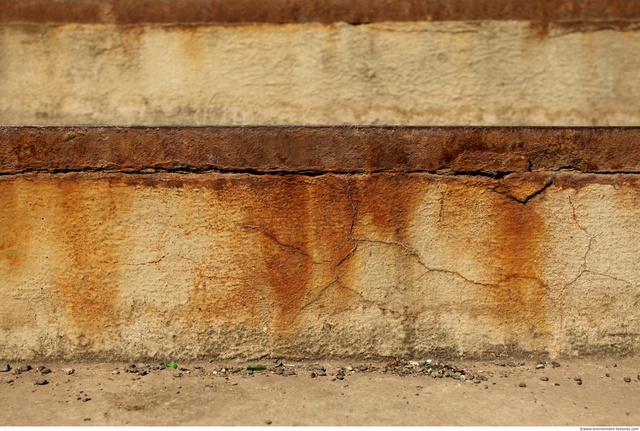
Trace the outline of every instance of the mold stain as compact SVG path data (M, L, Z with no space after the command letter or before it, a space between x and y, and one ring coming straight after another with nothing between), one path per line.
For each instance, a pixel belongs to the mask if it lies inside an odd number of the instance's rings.
M67 266L61 273L56 283L58 291L62 294L63 308L66 312L68 321L72 323L75 332L89 343L98 341L109 331L115 329L119 322L117 306L120 284L119 270L121 253L120 244L124 239L127 210L130 206L130 194L132 190L124 190L115 177L109 179L87 180L69 179L57 181L59 214L55 227L59 233L61 252L66 255Z

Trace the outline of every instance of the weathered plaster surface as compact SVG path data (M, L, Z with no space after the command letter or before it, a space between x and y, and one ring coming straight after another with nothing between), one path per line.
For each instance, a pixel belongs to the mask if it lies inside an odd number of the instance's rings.
M640 33L632 22L619 27L616 23L542 26L525 21L488 21L472 23L456 22L382 23L355 26L346 24L156 25L121 26L110 24L3 24L0 28L0 124L385 124L408 125L640 125L640 44Z
M389 173L346 175L151 174L95 173L7 175L0 182L0 291L4 300L0 313L0 357L184 357L380 357L434 353L477 356L490 352L534 352L556 356L576 354L637 353L640 345L640 177L636 175L594 175L550 172L525 174L533 177L522 183L517 172L500 179L478 176Z

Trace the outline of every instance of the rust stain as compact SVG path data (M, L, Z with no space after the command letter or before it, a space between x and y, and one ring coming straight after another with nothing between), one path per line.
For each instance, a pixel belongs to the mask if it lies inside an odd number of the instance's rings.
M562 168L590 172L640 172L640 127L597 128L493 127L457 127L303 126L109 127L18 127L0 126L0 173L18 173L26 171L72 171L111 170L134 173L148 169L197 172L214 169L225 172L300 173L436 172L462 163L470 153L475 156L470 166L463 169L488 174L528 170L527 158L531 171L553 171Z
M130 193L120 191L125 186L113 177L105 180L78 180L70 177L55 183L60 193L56 205L60 207L59 218L56 223L60 237L61 247L67 255L69 260L68 266L57 281L56 285L64 300L63 309L67 309L67 317L80 335L86 336L86 342L97 342L109 332L116 330L119 323L117 304L119 302L121 254L120 245L126 233L122 222L130 205Z
M153 23L246 23L250 22L273 23L319 22L328 23L342 21L356 24L387 21L462 21L495 20L580 21L628 19L640 19L640 7L637 2L625 0L594 0L578 2L570 0L539 0L523 2L516 0L378 0L274 0L267 2L256 0L239 0L231 3L226 0L146 0L133 2L129 0L0 0L0 22L34 22L38 23L65 22L134 24Z
M362 188L358 197L359 210L356 221L360 225L364 216L370 217L372 223L376 233L377 239L402 243L410 241L410 222L421 200L424 187L423 179L418 176L409 174L375 174L367 177L360 183Z
M0 182L0 264L5 263L5 274L12 273L20 270L24 264L27 257L27 248L33 227L29 215L30 211L25 208L19 195L21 187L14 181Z
M252 201L257 204L245 217L244 228L258 235L262 259L269 278L270 297L273 301L274 313L273 322L277 331L285 331L292 328L291 323L296 312L302 307L309 293L312 269L312 255L310 254L308 237L310 224L308 183L303 179L288 177L275 181L271 178L261 178L251 183Z
M525 155L510 153L480 152L467 152L465 151L456 158L452 165L452 169L457 172L472 173L478 173L494 175L515 172L527 172L530 168L530 163L529 158Z
M495 318L516 334L531 334L535 337L547 334L546 318L544 310L546 299L546 287L540 276L546 264L543 250L544 244L548 241L546 233L546 224L532 204L523 204L497 194L493 202L493 232L490 238L489 257L485 263L499 268L494 285L488 288L488 298L491 310Z

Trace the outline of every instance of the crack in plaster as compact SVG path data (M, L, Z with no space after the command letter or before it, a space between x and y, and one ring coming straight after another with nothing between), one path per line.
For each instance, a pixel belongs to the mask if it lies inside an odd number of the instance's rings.
M340 280L337 268L349 258L357 251L359 243L367 243L388 245L402 248L408 254L414 258L419 265L423 267L425 271L418 279L430 272L437 272L452 275L461 279L470 284L479 286L496 288L508 281L515 278L528 280L532 280L540 284L543 288L548 289L548 287L540 278L516 274L510 274L495 283L484 283L473 280L456 271L438 268L432 268L426 265L422 260L418 252L401 242L377 240L368 238L355 238L353 235L353 229L357 213L357 208L351 196L351 187L349 182L347 186L348 199L351 204L353 211L349 233L349 237L354 245L352 249L331 268L334 275L334 279L321 289L315 297L297 310L289 323L293 323L299 313L312 304L319 300L327 289L333 285L336 284L343 288L351 291L358 295L364 303L378 304L378 302L364 298L361 292L355 290L344 285Z
M570 195L568 196L568 200L572 208L572 216L574 221L576 225L583 233L589 237L589 241L586 252L583 257L583 261L580 272L572 281L564 285L564 289L572 285L580 279L584 273L588 273L608 278L625 283L631 286L634 284L623 279L607 274L595 272L588 269L587 261L587 257L591 250L592 244L595 238L592 234L589 234L587 230L582 226L580 224L577 219L575 207Z

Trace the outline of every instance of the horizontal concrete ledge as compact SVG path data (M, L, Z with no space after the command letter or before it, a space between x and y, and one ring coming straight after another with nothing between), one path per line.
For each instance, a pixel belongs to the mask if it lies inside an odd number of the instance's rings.
M0 173L5 175L36 171L61 172L95 171L143 172L147 170L244 172L249 173L302 173L306 174L384 172L471 173L498 176L514 172L571 170L594 173L640 173L640 127L605 128L503 127L389 127L367 126L256 126L168 127L26 127L0 127Z
M140 1L120 0L0 0L0 22L59 23L115 23L120 24L165 23L297 23L311 22L330 23L336 22L365 23L388 21L441 21L496 20L569 21L602 21L631 20L640 18L640 2L621 0L589 0L585 1L561 0L378 0L266 0L144 0Z

